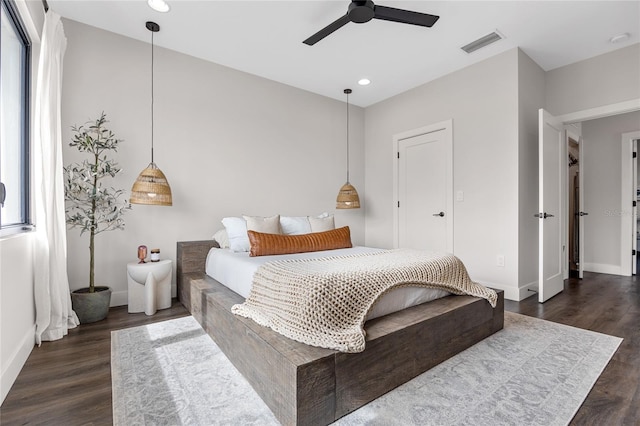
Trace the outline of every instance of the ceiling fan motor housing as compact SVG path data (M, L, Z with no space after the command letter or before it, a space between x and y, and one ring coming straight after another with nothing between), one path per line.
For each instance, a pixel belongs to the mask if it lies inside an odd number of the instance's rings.
M372 0L359 1L353 0L348 8L348 12L347 13L351 22L358 23L365 23L369 21L374 18L375 14L375 6Z

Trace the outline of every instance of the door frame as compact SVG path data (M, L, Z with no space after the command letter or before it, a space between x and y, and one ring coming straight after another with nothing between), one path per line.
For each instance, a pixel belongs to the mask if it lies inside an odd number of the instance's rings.
M453 119L443 121L418 128L406 131L393 135L392 153L393 165L393 244L394 248L399 248L399 214L398 210L399 194L398 188L399 182L399 166L398 161L399 145L400 141L405 139L439 131L444 131L444 140L446 147L446 167L447 171L445 187L447 216L451 219L447 221L447 252L454 253L454 228L453 224L454 220L453 193Z
M579 204L577 208L579 213L578 220L578 236L579 240L578 249L579 257L578 274L578 278L582 279L584 276L584 270L585 236L586 218L582 214L583 212L587 214L585 204L584 168L585 151L584 140L580 134L578 141L579 147Z
M563 124L571 124L589 120L627 113L628 112L632 112L640 110L640 98L630 100L626 101L583 110L558 116L556 117L561 120Z
M632 276L633 270L632 257L629 252L635 245L635 241L633 233L633 221L634 217L633 213L629 214L624 214L634 209L629 204L635 194L635 190L633 180L633 162L638 160L633 158L634 145L634 141L640 139L640 131L636 131L622 134L621 139L622 146L621 153L621 190L620 223L621 263L620 274L626 276Z
M565 125L601 118L637 111L640 111L640 98L636 98L630 100L602 106L578 111L557 116L558 119ZM625 221L623 215L623 220L621 220L621 238L626 238L632 234L630 230L627 237L626 230L630 224L629 220ZM630 269L630 263L629 256L625 257L621 250L621 266L620 273L624 275L624 270L623 266L626 257ZM622 231L622 224L625 224L625 231ZM586 260L583 255L582 260L586 265ZM626 160L622 162L625 168ZM630 177L628 181L630 182ZM622 240L621 245L622 248Z
M632 198L637 201L636 202L632 209L632 245L633 249L632 262L632 274L635 275L637 274L637 253L638 249L637 238L637 233L638 229L637 224L637 210L638 212L637 200L638 196L637 192L638 184L637 186L638 178L638 162L636 157L636 160L632 162L632 185L634 190L632 194ZM632 143L633 148L633 152L637 155L638 149L638 139L634 139Z

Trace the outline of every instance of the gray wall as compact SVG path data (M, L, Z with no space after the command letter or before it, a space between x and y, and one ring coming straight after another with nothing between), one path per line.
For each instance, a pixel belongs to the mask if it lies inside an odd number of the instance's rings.
M554 115L559 115L576 112L592 108L640 98L640 42L620 49L582 61L546 72L545 102L547 110Z
M162 48L155 48L155 161L167 176L173 191L173 207L136 206L126 214L126 230L100 234L96 241L96 283L113 287L115 293L111 304L126 304L126 263L136 260L136 247L141 244L161 249L161 257L175 259L175 242L210 238L221 226L220 221L224 216L251 215L311 215L326 211L336 214L336 225L350 225L354 244L364 244L364 209L353 211L335 211L335 198L346 177L346 111L344 103ZM96 117L102 111L106 112L116 135L124 140L117 157L124 171L112 184L129 191L137 175L150 162L150 45L69 20L63 20L68 41L65 66L62 112L63 137L66 142L71 138L70 127ZM69 278L72 290L86 286L88 271L88 237L73 229L68 231ZM364 141L364 109L351 105L351 181L361 193L365 193L363 173ZM83 157L66 146L63 153L65 164Z
M33 234L22 234L0 240L0 361L1 371L0 394L0 405L5 398L35 343L35 314L33 284Z
M640 111L582 122L583 149L581 149L581 161L584 161L584 206L589 215L585 221L585 250L584 255L585 269L597 272L620 273L621 261L621 214L631 214L631 207L621 210L621 164L622 134L640 130Z
M518 48L506 52L391 98L367 108L365 117L366 139L365 166L366 188L366 245L381 247L393 247L393 162L395 158L392 147L393 135L453 118L454 180L454 191L464 191L464 202L454 201L454 251L465 263L473 279L507 290L517 296L518 265ZM496 266L496 257L499 253L505 256L505 267Z

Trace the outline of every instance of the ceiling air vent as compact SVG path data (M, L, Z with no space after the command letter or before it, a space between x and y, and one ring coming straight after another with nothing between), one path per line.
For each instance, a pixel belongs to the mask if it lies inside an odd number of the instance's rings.
M474 41L460 48L467 53L471 53L477 50L504 38L503 36L496 31L493 32Z

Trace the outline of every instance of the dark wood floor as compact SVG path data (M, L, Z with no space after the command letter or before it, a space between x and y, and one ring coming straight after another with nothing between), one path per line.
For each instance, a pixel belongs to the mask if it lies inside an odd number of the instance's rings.
M604 274L585 273L585 278L581 280L573 278L565 281L564 291L543 304L539 304L534 296L520 302L504 301L506 310L624 338L624 340L572 421L571 425L640 425L640 277L626 277Z
M150 317L143 314L128 314L126 307L112 309L107 320L70 330L70 335L57 342L46 342L39 348L35 348L0 410L0 425L109 425L112 421L110 361L110 331L188 315L181 305L174 303L171 309L163 310ZM506 301L505 310L621 337L625 339L574 418L572 425L640 425L640 282L636 278L587 273L584 280L570 279L565 284L565 291L542 305L533 297L521 302Z
M171 308L158 311L154 316L148 316L143 313L128 314L126 306L111 309L106 320L90 324L84 324L69 331L68 337L52 342L43 342L40 347L35 347L0 409L0 425L63 425L67 426L84 425L112 425L111 368L110 366L111 331L189 315L186 309L175 299Z

